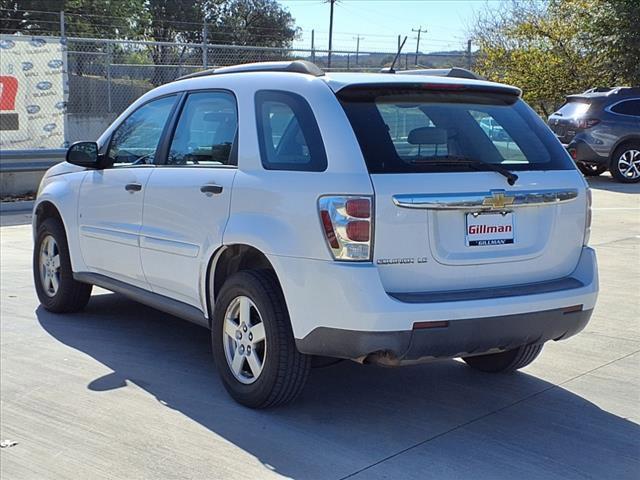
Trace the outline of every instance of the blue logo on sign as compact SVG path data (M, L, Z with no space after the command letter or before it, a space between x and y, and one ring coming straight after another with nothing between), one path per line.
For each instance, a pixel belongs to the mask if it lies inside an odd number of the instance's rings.
M60 101L55 104L54 107L59 110L63 110L67 108L67 102L65 101Z
M31 46L39 48L40 47L44 46L46 43L47 42L43 39L38 39L34 38L29 42Z
M62 60L56 59L54 60L49 61L47 65L51 68L55 69L56 68L60 68L63 64Z
M37 84L36 83L36 88L40 90L48 90L52 87L52 83L47 81L42 81Z
M47 132L50 132L54 130L57 126L55 123L51 123L43 126L43 130Z
M0 40L0 48L3 49L10 49L14 48L15 44L16 43L10 40L2 39L4 40Z
M36 105L29 105L25 107L28 114L34 114L38 113L41 109L40 106Z
M28 71L32 69L33 69L34 65L32 62L22 62L21 66L23 71Z

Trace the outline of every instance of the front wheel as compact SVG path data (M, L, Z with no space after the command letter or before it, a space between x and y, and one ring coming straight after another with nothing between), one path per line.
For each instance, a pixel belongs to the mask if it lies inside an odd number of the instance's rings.
M82 310L88 302L91 294L92 285L74 281L65 231L61 223L52 217L43 221L38 228L33 253L33 273L36 292L40 302L46 310L57 313L63 313L76 312Z
M611 162L610 169L612 176L617 180L624 183L635 183L640 182L640 144L635 143L621 146L615 151Z
M463 360L471 367L484 372L495 373L509 373L524 367L533 362L541 352L543 344L535 344L533 345L527 345L503 352L481 355L477 356L463 357Z
M593 176L599 176L607 170L607 164L603 165L591 164L579 162L577 164L578 169L582 172L584 176L590 177Z
M270 270L249 270L236 273L225 282L215 302L211 336L214 359L225 388L236 401L250 408L267 408L291 402L301 393L311 367L311 357L300 353L296 348L285 301L276 276Z

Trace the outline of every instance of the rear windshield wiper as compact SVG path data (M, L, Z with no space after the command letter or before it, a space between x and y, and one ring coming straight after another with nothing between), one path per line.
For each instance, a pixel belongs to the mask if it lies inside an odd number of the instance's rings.
M518 178L518 176L499 164L491 163L480 160L476 160L460 156L443 156L436 160L426 159L417 159L412 161L413 164L440 166L465 166L478 171L492 171L501 174L506 178L509 185L514 185Z

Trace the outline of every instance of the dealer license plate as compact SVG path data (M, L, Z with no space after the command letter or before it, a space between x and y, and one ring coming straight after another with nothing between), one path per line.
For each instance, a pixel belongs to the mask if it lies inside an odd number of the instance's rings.
M513 212L494 212L489 213L466 213L466 246L488 246L510 244L514 244L514 231Z

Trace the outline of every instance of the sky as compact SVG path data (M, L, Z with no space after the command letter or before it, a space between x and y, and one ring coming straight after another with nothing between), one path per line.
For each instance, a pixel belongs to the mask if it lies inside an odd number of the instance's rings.
M356 50L356 37L360 34L360 51L395 51L397 47L397 35L408 36L404 51L415 51L417 33L411 30L421 28L427 30L421 34L420 50L424 52L466 49L468 30L476 13L486 8L496 8L501 0L338 0L334 7L333 50ZM293 44L299 48L311 48L311 30L315 29L315 48L328 48L330 5L326 0L277 0L280 4L287 8L295 19L296 25L302 29L302 38Z

